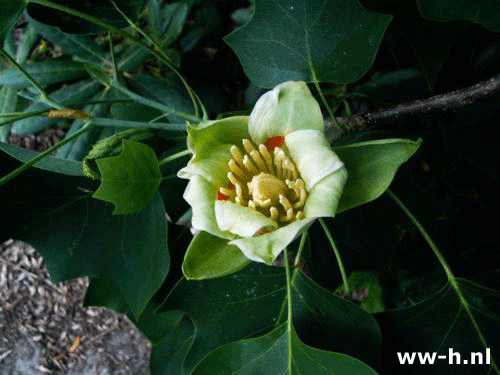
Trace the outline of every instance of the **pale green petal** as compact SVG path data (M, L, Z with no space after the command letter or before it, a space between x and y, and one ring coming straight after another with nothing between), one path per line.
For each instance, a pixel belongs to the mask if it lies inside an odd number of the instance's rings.
M230 145L221 145L217 148L211 149L210 155L204 158L195 161L191 160L186 167L182 168L178 173L178 177L186 179L189 179L196 175L202 177L206 180L219 187L226 187L228 183L227 173L229 172L228 163L231 158Z
M337 211L337 209L348 175L346 168L342 167L318 182L314 186L309 192L304 208L304 213L306 218L321 217L334 217Z
M220 238L203 231L201 231L195 235L188 248L183 260L182 269L185 278L199 280L220 277L236 272L250 263L250 261L236 246L228 244L229 240Z
M308 191L312 190L316 183L343 167L343 163L332 150L323 133L316 130L302 130L288 134L285 138L285 142L291 157L295 163L300 174L306 185Z
M189 203L192 208L192 225L195 229L208 232L216 236L224 238L233 238L235 237L219 229L216 222L214 203L217 197L218 187L209 182L199 175L193 175L190 180L183 196L185 200Z
M226 145L241 144L242 138L249 138L248 127L248 116L235 116L219 120L211 121L197 125L188 125L188 147L194 153L192 161L201 160L210 156L214 148L218 148L222 145Z
M249 237L255 235L260 229L276 229L278 226L276 222L258 212L230 201L215 201L215 216L217 224L220 230L229 232L242 237Z
M324 128L323 118L319 105L304 82L286 82L279 85L259 98L248 120L248 130L253 141L257 144L265 143L266 140L274 136L283 136L295 131L309 129L317 130L323 132Z
M315 219L310 219L298 220L277 230L270 233L258 236L238 239L228 242L231 244L238 246L246 257L251 260L271 264L281 252L287 246L305 230L308 228Z

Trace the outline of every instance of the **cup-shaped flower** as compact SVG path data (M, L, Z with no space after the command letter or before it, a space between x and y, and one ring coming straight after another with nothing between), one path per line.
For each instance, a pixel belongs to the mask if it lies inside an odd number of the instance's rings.
M309 226L317 217L334 217L348 173L342 162L332 150L324 135L324 124L319 105L304 82L284 82L260 97L249 117L244 116L232 117L188 127L188 146L193 155L187 166L179 170L179 177L190 179L183 198L192 206L192 226L197 229L228 240L228 244L237 246L249 260L271 264L281 251Z

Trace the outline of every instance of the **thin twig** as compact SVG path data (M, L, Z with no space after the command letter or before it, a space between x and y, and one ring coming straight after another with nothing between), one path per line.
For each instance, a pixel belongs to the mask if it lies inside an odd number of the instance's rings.
M500 74L494 77L463 89L457 90L451 92L413 101L408 103L403 103L392 107L380 109L372 112L368 112L357 114L349 118L343 117L339 117L335 120L349 133L358 132L377 125L392 123L413 117L425 115L432 113L463 108L470 105L479 100L500 92ZM328 139L333 140L344 134L339 134L337 129L332 122L327 120L325 124Z

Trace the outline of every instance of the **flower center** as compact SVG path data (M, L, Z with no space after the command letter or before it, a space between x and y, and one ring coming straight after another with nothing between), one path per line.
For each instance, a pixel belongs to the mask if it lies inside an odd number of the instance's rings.
M283 144L282 137L274 137L266 142L267 148L263 143L257 147L248 139L243 139L244 153L234 144L231 148L232 159L228 162L229 171L227 175L229 182L228 186L220 188L217 200L230 200L243 206L258 211L276 222L287 223L304 218L303 209L307 195L304 182L301 178L293 161L288 157L283 148L278 146Z

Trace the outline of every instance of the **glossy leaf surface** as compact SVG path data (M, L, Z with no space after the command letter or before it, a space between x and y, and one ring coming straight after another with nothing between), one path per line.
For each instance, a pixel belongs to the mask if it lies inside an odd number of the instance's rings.
M369 202L377 198L388 188L401 164L407 161L416 151L422 141L414 141L399 139L370 141L334 148L334 150L346 166L348 173L348 178L341 197L338 210L340 212Z
M456 280L465 297L465 301L460 301L452 287L448 285L439 291L435 296L412 307L385 312L377 315L384 336L391 344L386 349L384 353L385 366L396 374L420 374L428 365L419 365L417 357L414 364L400 364L396 352L406 353L428 352L446 356L446 360L436 358L432 368L432 374L449 373L451 368L457 367L457 356L451 357L455 364L451 365L449 361L450 348L459 355L461 363L460 367L472 374L482 375L498 373L493 370L494 363L498 363L500 346L498 339L500 330L498 311L500 303L500 293L496 290L490 289L466 280ZM464 302L469 305L477 324L477 329L464 310ZM471 353L481 353L483 363L479 365L479 355L476 359L476 365L471 364ZM486 348L490 348L490 364L486 363L487 353Z
M6 35L14 25L21 13L24 9L26 5L25 1L17 0L2 0L0 3L1 8L0 15L0 45L3 45L4 39Z
M268 334L259 338L244 340L226 345L218 349L205 358L195 370L192 375L219 374L236 374L241 375L266 374L342 375L377 375L375 371L357 359L341 354L319 350L306 345L300 341L292 325L283 324Z
M197 329L197 335L181 373L186 374L208 353L219 346L267 332L281 322L286 321L285 296L285 287L284 270L253 263L242 270L229 276L211 280L197 281L182 280L169 295L160 311L181 310L191 317ZM301 338L305 343L328 350L337 351L363 359L373 366L378 366L378 355L380 348L380 339L377 324L371 316L355 305L339 298L311 281L297 270L292 280L294 323ZM341 340L345 335L349 335L349 340ZM271 371L262 374L272 374L276 373ZM246 324L236 324L244 320ZM236 356L233 361L239 361ZM163 360L168 363L169 358Z
M139 142L131 141L124 139L122 152L118 155L104 158L96 160L101 176L101 184L93 197L101 200L111 202L116 206L113 215L128 214L135 213L141 210L150 203L156 193L161 182L161 174L156 157L151 148Z
M255 0L255 14L248 23L225 38L226 41L237 54L248 77L258 86L269 88L288 80L297 80L312 81L315 74L318 81L341 83L350 83L360 78L371 66L381 40L391 16L368 11L355 0L298 1L294 0L275 2Z
M87 74L82 64L74 61L63 59L52 59L54 60L37 62L23 66L29 75L39 84L43 86L80 78L87 76ZM31 84L21 72L14 68L10 68L0 72L0 84L21 88L31 86Z
M44 258L53 281L57 282L87 275L112 280L120 289L133 315L137 317L163 282L169 270L169 256L167 246L167 224L162 200L158 193L145 208L136 214L124 216L112 216L112 205L90 197L96 183L88 178L66 176L33 168L0 188L2 205L0 235L4 239L15 238L26 241L37 249ZM3 176L20 164L3 152L0 155L0 171ZM50 232L50 242L47 236Z

